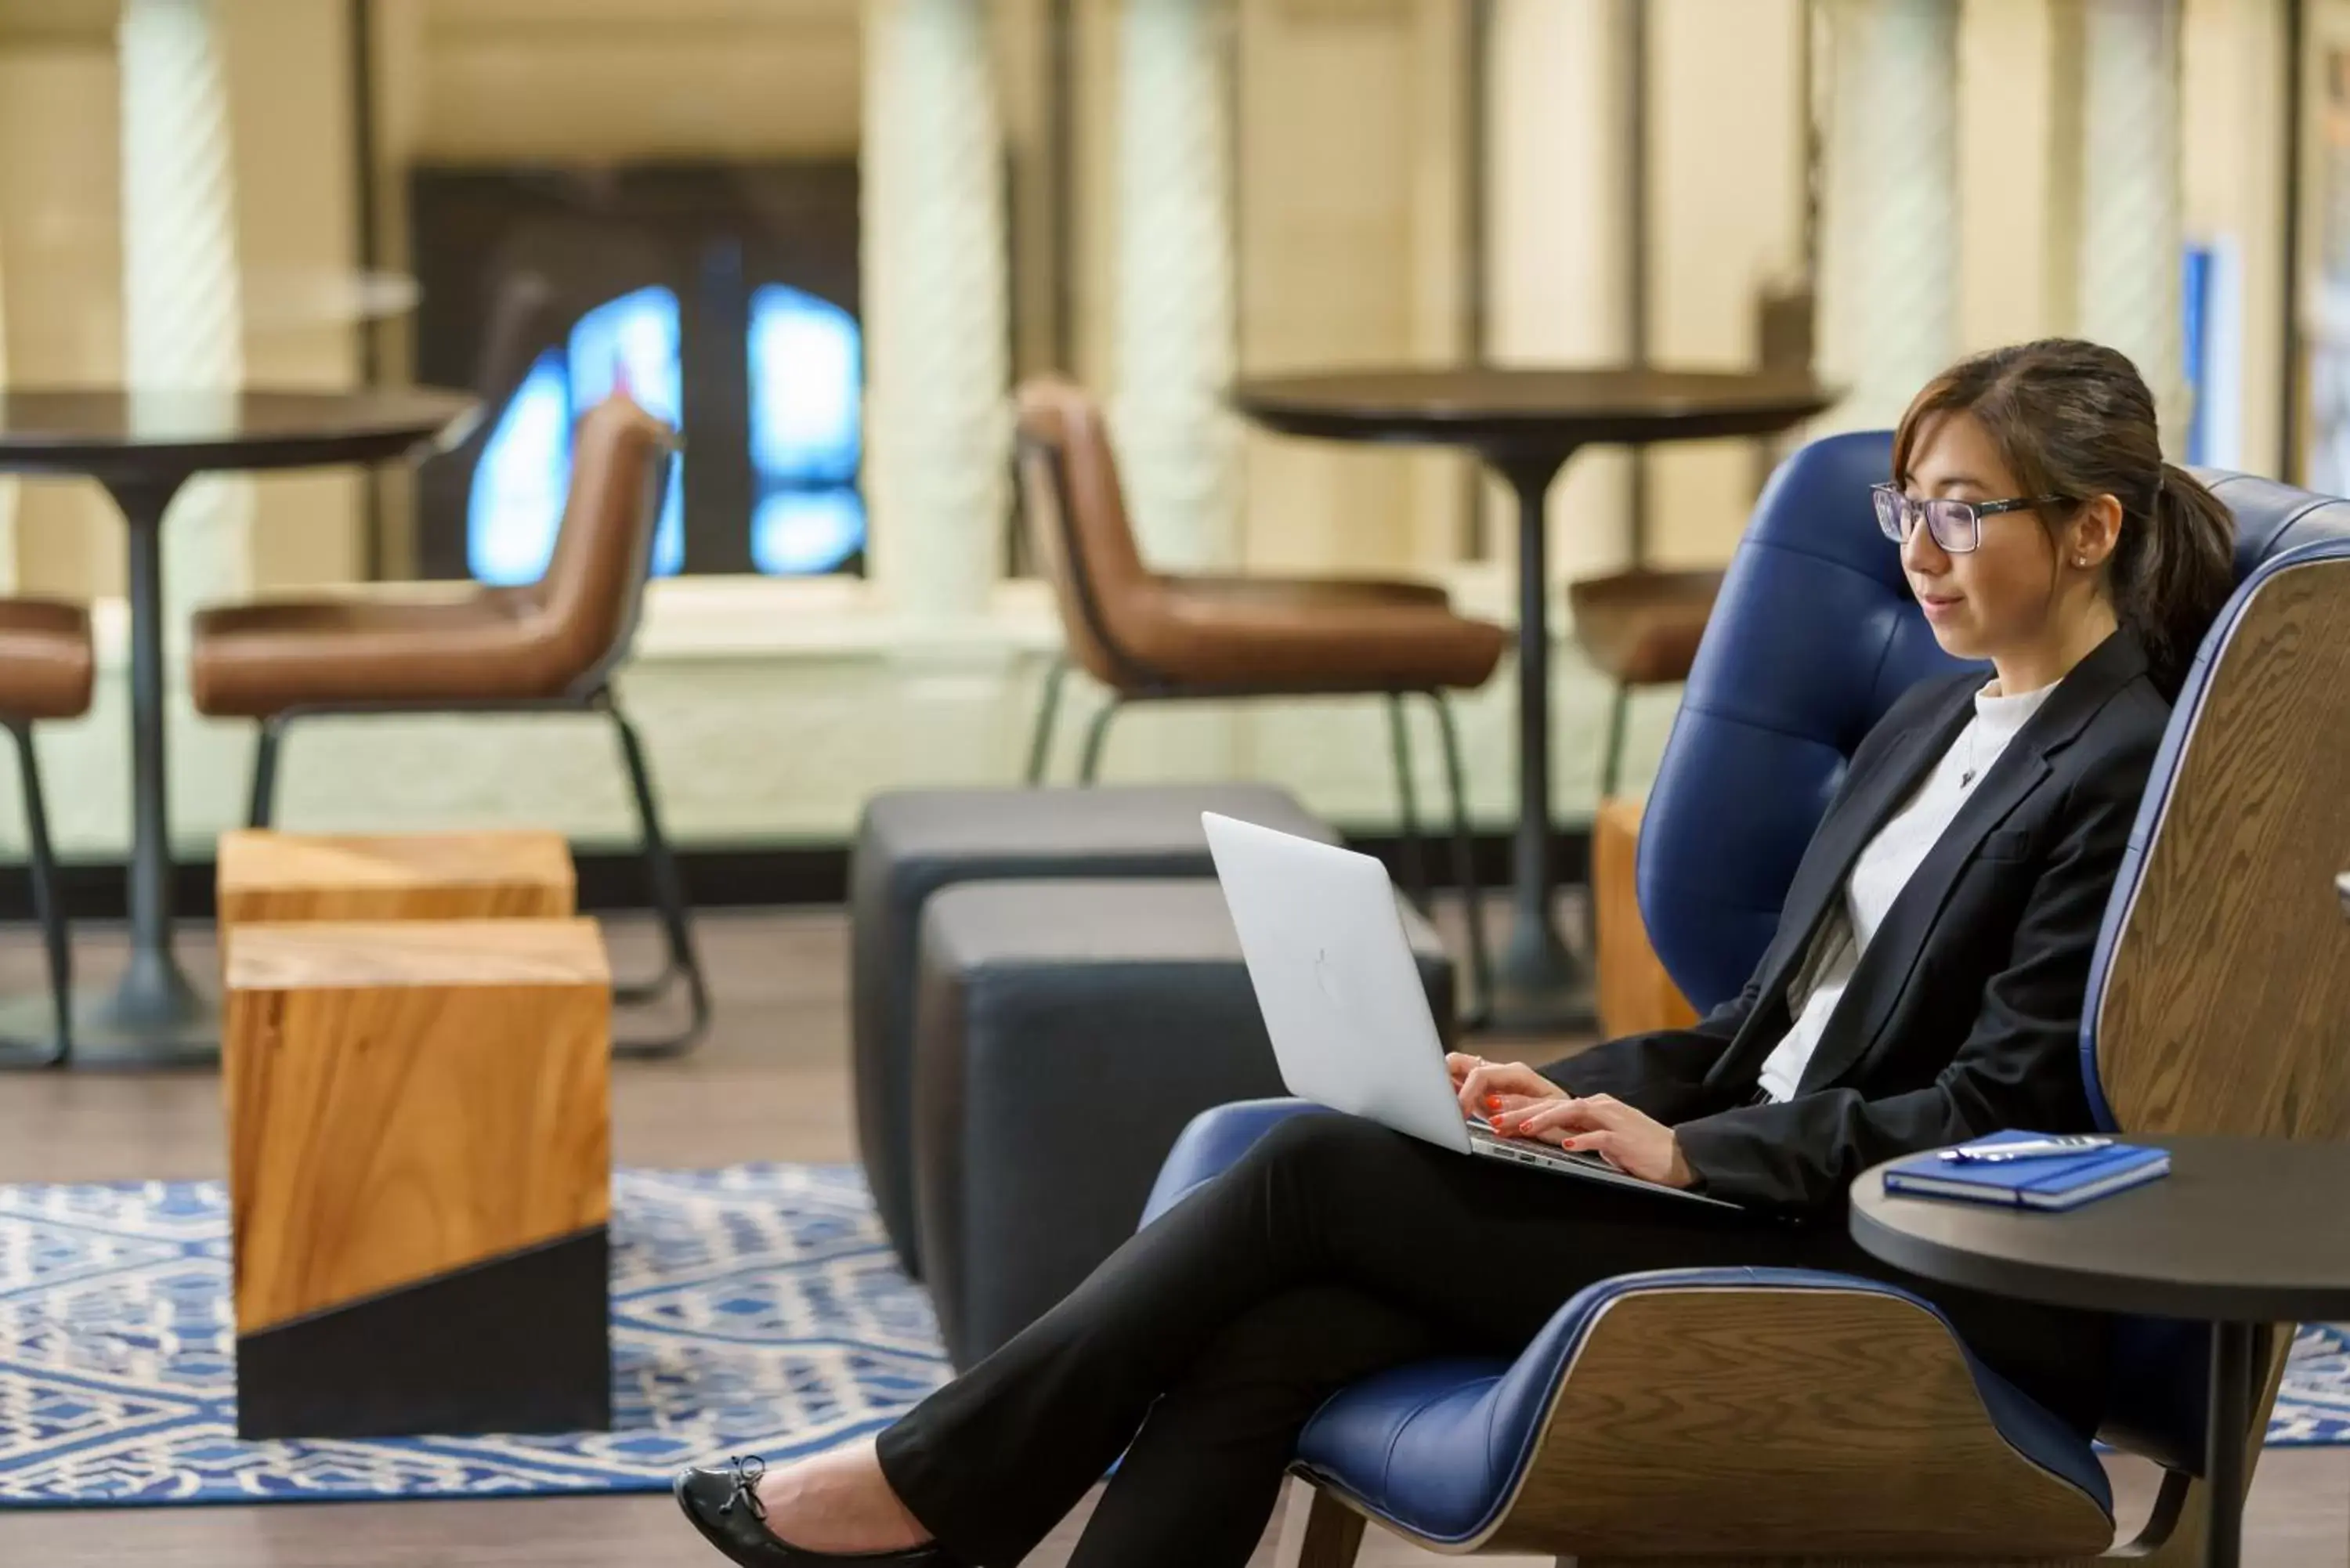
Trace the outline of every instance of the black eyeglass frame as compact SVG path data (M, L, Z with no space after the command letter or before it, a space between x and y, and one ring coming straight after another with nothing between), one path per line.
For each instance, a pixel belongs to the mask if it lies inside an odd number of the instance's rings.
M1935 543L1948 554L1970 554L1980 547L1981 517L2054 504L2070 504L2070 498L2057 494L1978 502L1954 498L1912 498L1893 483L1878 483L1870 487L1873 504L1882 534L1898 544L1906 541L1905 520L1911 512L1924 521ZM1963 545L1945 536L1945 528L1962 519L1967 527Z

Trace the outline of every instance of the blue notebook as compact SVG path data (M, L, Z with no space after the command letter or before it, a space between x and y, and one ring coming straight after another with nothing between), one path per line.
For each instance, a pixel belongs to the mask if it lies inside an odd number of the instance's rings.
M1950 1163L1933 1151L1902 1161L1885 1172L1886 1190L1907 1196L1939 1198L2054 1211L2069 1210L2164 1177L2169 1169L2168 1151L2118 1143L2084 1154L2022 1158L2002 1163ZM1995 1134L1974 1141L1967 1147L1986 1147L2040 1136L2018 1131Z

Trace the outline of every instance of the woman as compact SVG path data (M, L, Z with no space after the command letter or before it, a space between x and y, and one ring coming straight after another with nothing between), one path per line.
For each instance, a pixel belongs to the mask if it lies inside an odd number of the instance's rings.
M1012 1567L1123 1454L1072 1561L1079 1565L1243 1564L1262 1533L1299 1428L1329 1391L1378 1369L1437 1354L1515 1355L1573 1293L1603 1277L1662 1266L1791 1264L1897 1279L1941 1304L1978 1355L2085 1433L2099 1417L2102 1319L1988 1299L1902 1277L1849 1242L1840 1210L1848 1179L1873 1162L2004 1128L2088 1130L2076 1044L2091 950L2178 679L2230 588L2233 524L2211 493L2160 457L2150 394L2126 358L2089 343L2047 340L1965 360L1926 387L1903 418L1877 513L1941 646L1994 670L1928 681L1903 696L1862 743L1793 882L1775 940L1743 993L1692 1028L1615 1040L1548 1071L1451 1058L1464 1106L1506 1132L1596 1152L1636 1177L1734 1199L1745 1211L1681 1204L1461 1157L1339 1115L1297 1116L1134 1238L1042 1320L872 1441L764 1473L754 1464L688 1472L676 1490L689 1518L735 1563L785 1568L850 1562Z

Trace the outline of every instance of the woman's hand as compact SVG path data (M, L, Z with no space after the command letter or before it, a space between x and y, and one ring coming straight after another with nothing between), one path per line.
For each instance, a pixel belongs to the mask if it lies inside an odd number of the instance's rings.
M1522 1063L1495 1064L1471 1054L1454 1053L1447 1055L1447 1066L1465 1116L1488 1122L1502 1113L1523 1109L1538 1102L1565 1099L1565 1091Z
M1608 1096L1600 1095L1503 1112L1497 1120L1496 1130L1505 1136L1535 1138L1567 1149L1595 1152L1625 1173L1671 1188L1685 1189L1694 1185L1695 1176L1679 1149L1673 1129Z

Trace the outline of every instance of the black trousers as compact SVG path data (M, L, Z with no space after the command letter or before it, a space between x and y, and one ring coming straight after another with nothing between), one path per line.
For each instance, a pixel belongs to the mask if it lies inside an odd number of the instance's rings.
M1791 1224L1461 1157L1354 1117L1305 1114L1276 1127L1245 1158L1136 1235L1052 1312L880 1435L879 1463L900 1501L954 1553L984 1568L1013 1568L1115 1462L1118 1468L1072 1560L1073 1568L1240 1568L1263 1535L1300 1428L1330 1392L1373 1371L1435 1355L1515 1355L1574 1293L1606 1277L1648 1269L1711 1265L1819 1267L1896 1280L1936 1299L1983 1357L2075 1424L2092 1424L2102 1359L2102 1321L1924 1286L1866 1257L1835 1222Z

